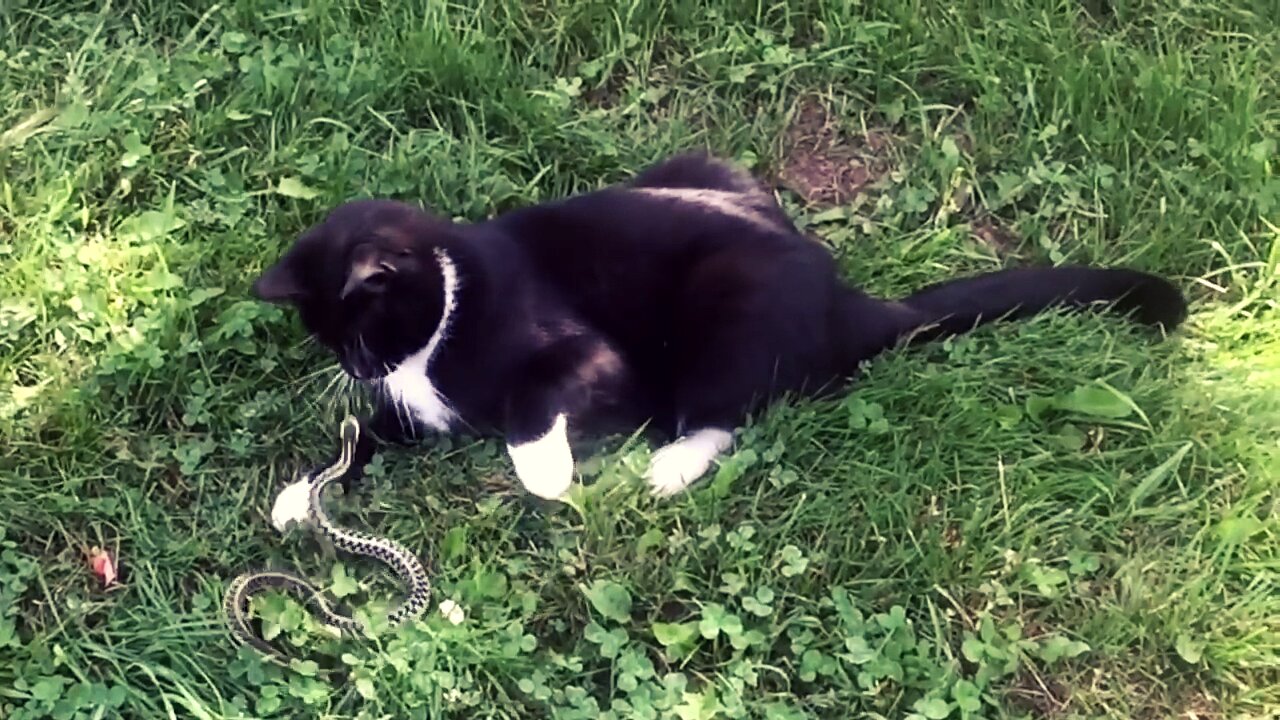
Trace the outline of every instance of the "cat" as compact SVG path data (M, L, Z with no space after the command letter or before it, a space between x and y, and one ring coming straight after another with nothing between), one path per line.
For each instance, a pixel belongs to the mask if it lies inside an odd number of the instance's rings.
M963 333L985 322L1026 317L1050 308L1103 307L1169 332L1183 322L1188 308L1182 293L1167 279L1131 269L1069 266L1008 269L934 284L898 300L877 299L841 281L833 255L799 230L768 191L744 170L703 151L673 155L625 182L584 194L524 207L475 223L450 222L408 203L365 198L341 204L296 240L251 286L255 298L295 308L307 332L335 354L344 372L374 390L375 410L361 420L366 430L348 485L381 443L406 444L428 433L467 432L502 436L517 480L530 494L560 499L575 479L570 437L648 427L666 437L644 476L655 495L672 496L706 473L731 444L734 431L748 415L785 394L820 396L847 386L860 364L897 345ZM304 513L305 480L278 495L273 521L279 527Z

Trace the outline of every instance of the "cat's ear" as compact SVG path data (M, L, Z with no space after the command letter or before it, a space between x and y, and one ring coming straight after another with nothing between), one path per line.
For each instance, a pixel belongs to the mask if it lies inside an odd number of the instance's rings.
M363 288L367 290L379 291L385 287L387 278L398 270L395 263L381 251L375 248L366 246L355 253L343 287L340 293L340 299L344 299L357 289Z
M304 295L304 288L290 257L286 256L268 269L256 279L251 288L252 294L258 299L275 304L287 304L295 301Z

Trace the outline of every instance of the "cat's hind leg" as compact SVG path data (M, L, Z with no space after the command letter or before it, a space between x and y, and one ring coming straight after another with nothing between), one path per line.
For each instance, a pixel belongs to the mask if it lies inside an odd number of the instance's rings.
M752 411L782 393L805 389L808 382L824 383L832 377L836 359L831 349L829 321L834 286L827 262L817 252L769 249L746 250L737 248L703 260L690 274L672 319L669 363L677 440L654 453L646 477L654 495L674 495L705 474L718 456L730 447L733 429Z
M717 458L732 445L732 432L728 429L708 427L691 432L654 452L645 476L653 494L662 497L674 495L705 474Z
M742 421L760 391L770 383L770 347L751 331L751 322L744 318L733 320L723 317L711 322L699 323L701 331L690 325L673 347L675 373L673 382L676 439L653 453L645 477L653 494L666 497L676 494L706 474L718 457L731 446L733 429Z

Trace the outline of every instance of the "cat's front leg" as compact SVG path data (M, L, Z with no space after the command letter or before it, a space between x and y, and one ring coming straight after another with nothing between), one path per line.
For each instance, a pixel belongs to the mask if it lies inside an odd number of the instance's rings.
M550 499L561 499L573 484L574 460L569 441L570 423L590 412L593 403L602 398L614 397L625 384L626 368L618 353L602 339L588 333L563 337L543 348L519 367L509 378L509 389L505 395L504 428L509 455L520 483L534 495Z
M574 473L574 459L568 439L568 414L557 400L554 392L534 389L517 393L508 399L504 432L508 452L517 478L523 487L536 496L547 499L558 499L566 493L572 484Z
M522 485L533 494L546 499L558 499L566 493L572 484L574 469L574 460L568 440L566 414L558 414L547 429L539 437L519 439L508 437L507 451L513 464L516 476Z

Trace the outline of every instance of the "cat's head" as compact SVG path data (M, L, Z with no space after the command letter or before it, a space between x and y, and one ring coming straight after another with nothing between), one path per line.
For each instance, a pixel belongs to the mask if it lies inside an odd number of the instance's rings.
M425 346L438 325L444 306L444 272L440 252L448 243L452 225L408 204L383 200L359 200L340 205L321 222L303 233L276 263L253 282L252 294L260 300L295 307L306 330L319 342L335 353L345 372L358 379L380 378L411 354Z

